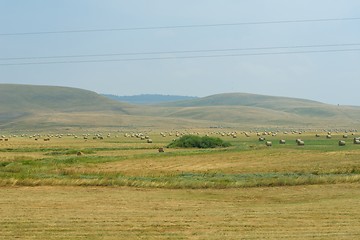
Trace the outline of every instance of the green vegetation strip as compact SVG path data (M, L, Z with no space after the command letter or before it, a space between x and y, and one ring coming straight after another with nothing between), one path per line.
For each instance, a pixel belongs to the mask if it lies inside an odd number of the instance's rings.
M21 152L25 153L36 152L48 152L47 155L61 155L61 154L65 155L74 154L79 151L80 151L84 153L93 154L97 152L98 151L105 151L126 150L138 150L155 149L156 147L151 146L149 147L111 147L91 148L87 148L75 150L72 148L0 148L0 152Z
M341 173L268 173L246 174L198 173L183 173L175 175L153 176L127 176L120 174L113 173L97 174L80 174L60 170L55 173L36 171L24 173L25 172L0 172L0 186L7 186L11 185L24 186L37 186L41 185L52 186L123 186L142 187L159 188L182 189L227 188L242 188L249 187L282 186L308 185L317 184L352 183L360 182L360 171L353 171Z

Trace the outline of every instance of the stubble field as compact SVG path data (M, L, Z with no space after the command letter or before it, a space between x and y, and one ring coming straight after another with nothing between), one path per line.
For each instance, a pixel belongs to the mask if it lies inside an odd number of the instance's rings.
M225 149L165 149L165 153L159 153L158 148L165 146L175 138L175 132L164 132L165 138L157 132L147 132L153 143L131 135L139 132L128 132L129 137L125 137L123 132L102 133L103 139L93 139L96 133L90 133L84 138L83 133L79 133L77 138L71 135L43 134L39 137L13 136L0 142L0 225L0 238L7 239L217 239L358 239L360 234L360 190L360 145L353 144L353 136L343 139L343 133L333 133L331 139L326 139L326 133L321 133L319 138L313 133L279 133L275 136L265 135L266 139L272 141L273 147L266 147L254 132L247 137L239 131L236 138L202 130L200 134L209 134L231 142L233 146ZM295 141L298 137L305 141L305 146L297 146ZM338 146L339 140L346 140L346 146ZM279 139L287 139L285 146L278 143ZM44 141L48 136L50 140Z

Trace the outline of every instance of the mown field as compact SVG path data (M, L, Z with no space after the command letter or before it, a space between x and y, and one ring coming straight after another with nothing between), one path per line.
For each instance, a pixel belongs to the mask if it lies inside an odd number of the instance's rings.
M264 142L257 141L259 136L252 132L248 138L238 130L236 139L229 135L227 130L224 137L210 130L185 131L219 137L233 144L228 148L202 149L165 149L163 153L158 152L158 148L166 146L176 137L174 131L164 132L165 138L158 131L141 132L153 139L152 144L131 135L141 131L127 132L130 137L125 137L123 131L107 133L102 133L103 139L93 139L95 132L77 133L77 138L70 134L56 137L56 133L45 133L34 137L6 134L0 144L0 239L211 239L358 239L360 234L360 206L360 145L353 144L353 137L359 137L355 134L343 139L343 132L332 133L332 138L327 140L325 132L320 133L320 137L315 137L315 133L279 133L275 136L263 136L274 144L268 148ZM305 146L297 146L295 141L298 137L305 141ZM345 140L345 146L338 146L338 140ZM280 146L279 139L286 139L286 144ZM51 134L49 142L43 140Z

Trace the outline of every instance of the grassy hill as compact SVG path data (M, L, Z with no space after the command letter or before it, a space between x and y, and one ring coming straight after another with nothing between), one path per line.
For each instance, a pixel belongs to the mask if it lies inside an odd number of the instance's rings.
M330 105L315 101L303 99L283 97L278 97L262 95L243 93L226 93L222 94L217 94L202 98L162 104L166 106L189 107L228 106L243 106L261 108L284 111L289 112L298 112L302 114L312 114L312 111L310 109L314 109L318 108L318 110L322 109L325 107L329 107ZM301 111L301 109L309 109L309 111ZM316 113L324 114L324 110Z
M34 122L28 127L48 123L47 119L52 121L55 126L57 121L56 116L59 114L71 113L72 117L68 118L65 122L77 122L76 115L92 112L92 114L99 112L115 112L121 114L127 114L128 105L110 100L94 92L80 89L64 87L6 84L0 84L0 127L15 126L25 126L31 122Z
M332 127L341 127L358 128L360 124L360 107L336 106L308 100L239 93L221 94L200 98L148 106L133 105L109 99L94 92L75 88L8 84L0 84L0 129L41 129L64 128L70 129L99 128L199 128L213 126L224 126L241 128L258 127L315 127L319 128Z
M269 96L243 93L227 93L223 94L219 94L197 99L167 103L160 106L174 108L172 113L168 116L177 117L193 118L202 119L211 119L216 121L220 121L247 124L247 123L264 125L301 125L332 126L359 125L360 113L360 107L342 106L337 106L310 100L294 98Z
M150 112L144 111L149 107L136 106L113 100L91 91L81 89L64 87L27 85L13 84L0 84L0 130L9 129L9 130L32 129L78 129L119 128L124 127L131 128L135 128L139 127L143 128L164 126L169 127L181 126L208 125L212 125L206 121L174 118L170 117L166 118L157 115L156 111Z
M19 112L44 111L51 111L74 112L83 111L81 112L90 111L101 111L108 110L123 111L125 105L111 100L94 92L80 89L65 87L43 86L26 85L6 84L0 84L0 111L4 111L15 110Z

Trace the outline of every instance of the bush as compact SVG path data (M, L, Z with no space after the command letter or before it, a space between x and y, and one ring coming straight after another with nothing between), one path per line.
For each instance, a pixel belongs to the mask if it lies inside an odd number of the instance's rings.
M226 142L219 138L209 137L206 136L202 137L189 135L185 135L171 143L166 147L175 148L209 148L224 147L228 147L232 145L228 142Z

